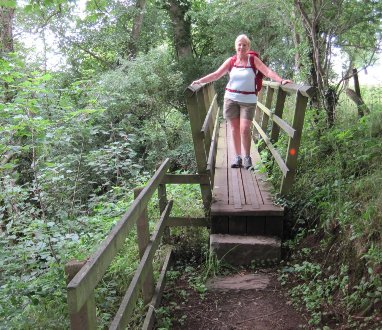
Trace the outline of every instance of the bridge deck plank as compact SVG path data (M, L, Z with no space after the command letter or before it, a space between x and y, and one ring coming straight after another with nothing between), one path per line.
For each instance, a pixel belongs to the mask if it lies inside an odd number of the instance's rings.
M217 158L211 212L211 216L283 216L284 212L284 208L274 204L272 200L272 195L270 191L270 186L266 179L266 175L257 171L249 171L243 168L233 170L230 166L234 156L232 148L231 137L230 131L225 122L221 124L217 152ZM260 161L260 156L254 146L252 145L251 154L254 164Z

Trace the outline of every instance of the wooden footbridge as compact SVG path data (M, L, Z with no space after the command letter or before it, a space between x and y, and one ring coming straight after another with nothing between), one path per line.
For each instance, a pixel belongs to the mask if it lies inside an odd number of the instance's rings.
M165 275L174 257L170 248L165 258L159 278L155 285L152 261L166 228L173 226L205 226L210 228L210 247L218 256L234 264L245 264L255 261L278 261L280 257L280 247L282 235L284 208L275 204L266 175L256 167L261 167L260 151L266 152L278 165L282 174L279 193L283 195L289 191L294 180L306 106L313 92L312 87L290 84L282 86L277 83L265 82L258 103L253 124L253 137L258 143L258 148L253 144L251 155L256 166L250 170L230 168L230 162L233 157L230 132L225 121L221 121L217 98L213 84L206 84L202 86L190 86L186 92L187 104L193 137L198 173L186 175L168 174L169 160L165 160L145 187L135 190L135 200L122 218L111 231L95 253L87 260L83 262L72 261L66 265L69 315L72 329L97 329L96 307L94 291L114 258L124 245L126 237L135 225L137 231L140 262L118 310L109 328L114 329L125 329L128 325L141 291L144 303L148 306L143 328L152 329L155 322L155 310L159 307L165 280ZM166 184L199 184L205 210L205 218L183 218L171 216L172 201L167 201ZM148 224L147 205L156 191L161 215L154 232L150 234ZM293 98L293 107L289 122L283 119L283 115L287 97ZM285 158L281 155L275 145L280 140L285 142ZM284 135L283 139L279 139L281 130Z

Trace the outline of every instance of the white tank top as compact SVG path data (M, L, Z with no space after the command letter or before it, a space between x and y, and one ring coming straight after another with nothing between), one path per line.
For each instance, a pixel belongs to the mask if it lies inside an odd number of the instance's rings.
M249 54L246 66L236 66L236 64L233 66L229 74L230 78L228 83L226 89L224 97L231 100L246 103L257 103L257 97L255 93L255 74L249 60Z

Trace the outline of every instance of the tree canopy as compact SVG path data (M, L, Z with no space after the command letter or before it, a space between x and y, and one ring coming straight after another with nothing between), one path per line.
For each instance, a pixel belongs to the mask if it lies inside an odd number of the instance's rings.
M339 99L355 68L359 71L372 65L381 53L382 2L377 0L286 0L96 0L2 0L0 6L0 231L1 260L2 300L12 302L0 308L0 321L11 327L52 325L53 319L43 319L43 310L56 302L48 297L56 295L57 301L64 305L64 278L61 265L69 258L87 255L113 224L111 219L123 211L118 201L132 202L126 194L138 184L144 182L162 159L171 157L173 171L195 171L190 129L184 102L184 89L195 79L214 70L234 52L234 41L237 35L246 33L252 41L252 48L257 51L264 62L286 79L316 87L318 92L311 106L315 115L325 113L325 125L319 126L315 117L311 124L320 132L337 124L336 109ZM334 58L338 52L344 54L341 74L336 71ZM220 96L225 83L223 79L215 84ZM58 318L65 321L65 312L62 306ZM95 230L87 233L88 225Z

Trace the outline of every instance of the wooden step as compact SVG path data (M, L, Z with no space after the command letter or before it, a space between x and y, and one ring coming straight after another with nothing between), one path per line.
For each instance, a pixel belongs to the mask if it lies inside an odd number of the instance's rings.
M219 260L223 259L226 262L233 265L241 265L262 264L267 265L277 263L280 261L281 255L281 240L275 237L257 236L225 235L226 234L210 234L210 248L213 253L215 253Z

